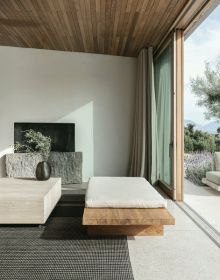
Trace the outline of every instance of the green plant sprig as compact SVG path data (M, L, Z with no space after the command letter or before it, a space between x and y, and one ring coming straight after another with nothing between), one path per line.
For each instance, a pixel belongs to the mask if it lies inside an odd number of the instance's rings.
M25 133L25 144L22 144L18 142L15 143L14 147L14 151L18 152L33 153L40 153L45 160L47 160L49 156L51 149L51 137L46 136L44 135L40 132L35 131L32 129L31 129L24 131Z

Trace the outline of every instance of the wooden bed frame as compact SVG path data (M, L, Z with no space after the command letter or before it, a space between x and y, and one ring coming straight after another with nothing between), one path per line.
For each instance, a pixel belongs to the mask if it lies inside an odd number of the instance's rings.
M163 235L163 229L164 225L175 225L175 220L166 208L150 208L146 209L140 208L85 208L83 216L83 225L87 226L87 230L89 235L124 235L133 236L137 235L148 236L159 236Z

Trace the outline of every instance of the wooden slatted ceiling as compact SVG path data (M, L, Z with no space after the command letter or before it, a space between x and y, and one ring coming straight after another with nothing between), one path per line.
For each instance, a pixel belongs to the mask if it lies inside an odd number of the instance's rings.
M176 18L188 1L186 0L0 0L0 45L22 47L71 51L109 54L127 56L136 56L141 48L148 46L156 47Z

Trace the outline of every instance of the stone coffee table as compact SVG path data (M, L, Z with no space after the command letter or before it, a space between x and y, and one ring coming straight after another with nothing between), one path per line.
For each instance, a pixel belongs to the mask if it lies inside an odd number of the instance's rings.
M0 178L0 224L44 224L48 218L61 196L61 178L51 178L47 181L38 181L34 179L26 179L4 178Z

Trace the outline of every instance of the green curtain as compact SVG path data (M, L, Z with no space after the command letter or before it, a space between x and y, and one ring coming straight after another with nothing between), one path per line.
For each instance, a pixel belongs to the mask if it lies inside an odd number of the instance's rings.
M172 59L171 54L171 49L169 46L156 60L154 64L155 78L155 91L156 99L157 121L157 125L158 147L158 159L159 179L163 181L169 185L171 185L172 162L169 151L171 141L171 94L171 63Z
M148 148L149 152L147 153L151 155L151 158L150 180L148 180L154 185L158 180L159 176L159 172L158 151L158 134L157 121L156 100L155 90L154 69L153 56L152 47L151 50L151 55L148 56L149 66L149 84L148 82L149 87L148 94L152 95L148 99L150 106L148 106L148 112L147 117L151 124L151 133L148 135L152 138L147 140L149 144L150 142L150 146L148 143Z

